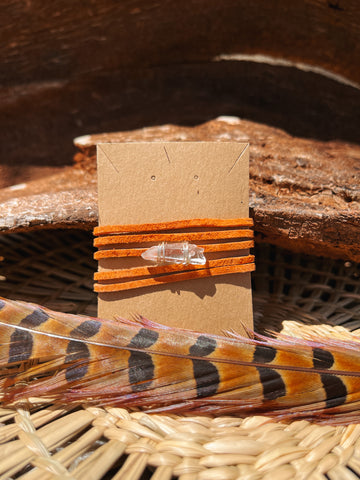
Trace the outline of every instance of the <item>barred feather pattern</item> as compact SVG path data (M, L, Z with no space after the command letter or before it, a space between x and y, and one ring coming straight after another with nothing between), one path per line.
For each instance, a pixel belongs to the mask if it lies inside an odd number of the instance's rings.
M41 397L55 403L81 403L139 408L152 412L194 413L199 414L233 415L264 414L282 419L300 418L315 419L320 422L340 424L359 421L360 383L360 339L345 342L333 339L304 339L281 336L276 338L260 336L245 339L233 333L226 336L216 336L164 326L139 317L135 320L107 320L55 312L33 304L0 299L0 400L3 405L9 405L35 397Z

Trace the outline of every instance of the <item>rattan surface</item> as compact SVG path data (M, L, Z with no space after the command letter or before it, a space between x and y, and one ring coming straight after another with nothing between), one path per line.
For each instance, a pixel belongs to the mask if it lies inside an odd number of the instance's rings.
M266 417L250 417L243 419L231 417L207 417L152 415L115 408L72 408L70 404L61 408L42 404L39 398L31 405L22 405L16 410L0 409L0 479L19 478L24 479L145 479L164 480L174 477L182 480L241 479L346 479L360 478L360 425L322 426L302 420L285 424ZM360 327L360 296L359 265L291 254L268 245L261 245L257 250L257 270L253 277L255 321L256 330L282 330L289 334L305 337L309 331L342 338L357 334ZM92 274L96 267L92 258L91 233L78 231L50 231L0 237L1 254L4 258L1 271L0 295L11 298L30 300L58 310L95 315L96 311L96 297L92 290Z

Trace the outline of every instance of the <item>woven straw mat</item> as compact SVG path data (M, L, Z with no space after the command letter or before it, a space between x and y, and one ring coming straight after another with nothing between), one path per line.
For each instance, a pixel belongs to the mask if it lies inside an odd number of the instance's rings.
M360 479L360 424L337 427L320 425L301 420L286 424L264 417L248 417L244 419L232 417L200 417L165 415L152 415L120 408L105 408L41 405L40 398L37 407L20 406L17 410L0 409L0 479L44 480L49 479L111 479L134 480L140 479L167 480L175 477L182 480L289 479ZM360 333L360 266L352 263L294 254L265 244L256 248L257 270L253 277L255 329L260 332L268 329L286 332L290 335L304 336L308 332L345 338ZM14 234L0 237L1 266L0 295L9 298L33 301L57 310L96 315L96 297L92 290L92 276L97 266L92 259L92 237L89 232L68 230Z

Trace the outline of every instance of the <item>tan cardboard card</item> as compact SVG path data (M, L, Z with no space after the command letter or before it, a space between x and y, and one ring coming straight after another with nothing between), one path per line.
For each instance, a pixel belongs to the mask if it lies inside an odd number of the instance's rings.
M248 144L227 142L159 142L155 143L125 143L99 144L97 148L98 170L99 225L135 224L172 221L196 218L248 218L249 152ZM149 319L163 324L218 334L228 329L242 330L242 325L252 328L252 306L250 273L235 273L227 275L198 279L114 293L101 293L98 298L98 314L100 318L130 317L138 313ZM147 264L142 258L122 259L117 258L99 260L99 271L115 269Z

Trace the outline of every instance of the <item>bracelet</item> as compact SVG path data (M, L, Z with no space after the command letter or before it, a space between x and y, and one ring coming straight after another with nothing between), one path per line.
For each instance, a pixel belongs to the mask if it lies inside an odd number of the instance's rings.
M166 260L165 249L172 253L168 259L172 264L163 265L134 267L117 270L102 271L94 273L94 279L99 282L94 284L94 290L99 293L110 292L117 292L131 289L200 278L253 271L255 267L253 255L247 255L239 256L239 250L246 250L254 246L254 240L236 241L230 241L244 238L249 239L254 237L253 230L244 227L253 227L253 220L249 218L243 219L196 219L167 222L131 225L115 225L96 227L93 234L99 237L94 240L94 246L100 248L94 255L95 259L127 257L138 257L142 255L146 258L152 258L158 263L162 263ZM206 260L201 253L227 252L237 252L235 256ZM128 248L130 244L156 243L163 242L149 248ZM188 244L189 241L203 241L208 243L198 245ZM210 231L193 231L210 227ZM199 258L195 260L192 256L198 254ZM157 233L169 231L172 233ZM180 229L182 232L173 232Z

